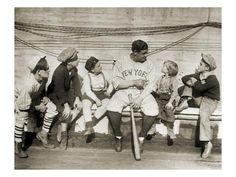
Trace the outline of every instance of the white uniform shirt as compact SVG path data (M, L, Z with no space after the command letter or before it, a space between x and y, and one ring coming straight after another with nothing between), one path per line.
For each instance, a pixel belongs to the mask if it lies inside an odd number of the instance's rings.
M33 94L37 94L39 90L40 86L42 86L42 84L38 83L35 79L33 74L30 74L29 78L22 84L17 86L16 85L15 92L15 103L19 110L27 110L29 109L32 102L32 98Z
M139 79L143 79L147 81L147 85L145 86L144 90L139 90L135 88L129 88L127 89L127 93L131 93L135 92L135 93L139 92L143 98L147 96L152 91L154 91L155 87L155 66L151 60L146 60L146 61L142 63L133 61L130 57L127 57L117 62L114 68L113 77L113 85L116 90L117 88L120 83L120 81L124 80L129 81Z

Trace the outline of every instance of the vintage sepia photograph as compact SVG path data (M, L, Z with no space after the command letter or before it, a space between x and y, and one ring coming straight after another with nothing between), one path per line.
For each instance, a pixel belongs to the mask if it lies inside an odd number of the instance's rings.
M142 170L222 170L222 25L222 8L217 7L45 7L14 7L14 125L12 141L14 140L14 170L28 170L32 169L43 170L51 169L56 170Z

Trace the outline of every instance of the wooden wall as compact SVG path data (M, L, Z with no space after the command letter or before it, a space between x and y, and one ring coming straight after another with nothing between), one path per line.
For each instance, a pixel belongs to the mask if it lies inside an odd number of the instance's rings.
M210 21L214 21L221 22L221 8L132 8L15 8L15 21L19 22L43 24L64 26L87 27L109 27L113 28L120 27L152 27L161 26L194 24L207 21L210 14ZM103 37L83 38L75 40L67 41L54 40L37 36L17 30L15 30L15 35L44 49L57 53L69 46L76 47L79 51L79 57L86 58L90 56L94 56L98 58L107 60L114 59L118 60L124 56L129 54L132 41L136 39L142 39L148 42L151 49L155 49L164 45L182 38L192 33L194 30L174 34L143 36L125 36L113 37L107 36ZM201 53L210 53L215 57L218 67L216 73L221 83L221 29L206 27L201 31L183 44L149 57L154 61L160 75L160 70L163 61L167 59L174 60L179 63L179 76L193 72L200 60ZM35 50L27 47L17 42L15 44L15 81L20 82L27 72L26 66L29 60L36 59L45 55ZM51 56L47 56L52 72L58 64L57 59ZM85 75L84 63L79 64L79 71L81 75ZM104 70L111 70L112 65L103 65Z

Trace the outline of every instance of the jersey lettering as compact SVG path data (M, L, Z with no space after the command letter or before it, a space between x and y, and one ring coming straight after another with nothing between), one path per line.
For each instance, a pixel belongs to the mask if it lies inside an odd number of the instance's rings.
M122 75L125 79L127 76L137 76L145 78L147 77L147 72L139 69L129 69L122 71Z

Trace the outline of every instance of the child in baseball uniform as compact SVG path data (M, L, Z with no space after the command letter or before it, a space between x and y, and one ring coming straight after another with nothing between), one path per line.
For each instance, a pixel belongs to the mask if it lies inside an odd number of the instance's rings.
M49 149L56 147L48 142L48 133L54 117L59 113L56 111L56 107L47 96L42 97L41 103L37 101L40 97L45 89L45 84L47 79L49 75L49 69L46 57L42 57L39 61L34 60L30 61L28 68L30 70L30 74L25 83L18 87L16 87L15 98L15 132L16 154L21 158L27 158L28 156L22 146L22 137L25 129L24 129L26 125L30 119L34 119L35 113L39 112L44 115L42 130L37 133L37 137L42 143L45 148L51 148Z
M214 72L217 66L216 67L215 59L209 54L201 54L201 58L200 63L194 74L187 75L182 78L182 82L184 83L184 87L182 87L182 92L181 97L183 98L181 103L176 109L176 111L180 112L184 109L188 108L188 100L191 99L200 107L199 111L200 117L200 132L199 139L203 144L204 152L201 154L202 158L208 158L211 152L213 146L211 142L212 135L211 132L210 117L212 113L216 110L218 103L220 99L220 87L219 82Z
M175 119L174 112L174 107L178 97L179 99L178 92L178 81L176 77L178 73L178 66L174 61L168 60L163 63L162 71L163 75L157 80L156 85L156 92L154 93L153 94L156 99L157 103L158 103L159 111L158 119L167 127L167 143L169 146L173 145L173 141L176 137L173 131L174 123ZM150 133L146 138L146 140L148 136L152 136L151 135ZM155 130L155 125L154 128Z
M77 71L77 67L79 63L78 55L78 51L74 48L68 47L61 52L56 59L61 62L54 72L52 78L50 85L48 87L48 96L57 107L57 111L59 112L59 122L57 135L57 139L60 144L59 147L60 149L65 150L67 149L68 141L68 126L78 115L82 109L82 104L80 96L81 96L81 87Z
M86 130L84 134L87 135L86 142L86 143L90 143L93 139L95 135L93 127L94 126L98 123L99 119L106 113L106 108L109 101L109 98L111 93L113 89L113 87L109 78L109 76L106 72L102 71L102 68L100 63L98 59L94 57L90 57L86 62L85 67L88 72L84 77L83 84L84 90L84 94L82 98L83 110L84 120L85 118L85 124ZM94 103L96 104L97 108L97 109L93 116L92 117L91 108Z
M137 40L132 43L132 53L128 56L116 62L113 73L113 85L116 91L116 92L111 98L107 107L107 114L112 128L114 133L115 139L115 150L118 152L122 151L122 133L120 129L121 117L123 108L130 104L129 100L128 95L131 94L133 98L132 105L135 109L140 108L144 115L143 118L142 128L139 134L139 140L141 152L143 147L144 138L150 128L154 122L155 118L158 114L158 107L157 103L151 93L154 89L155 71L155 67L152 61L147 59L146 55L148 52L148 44L141 40Z

